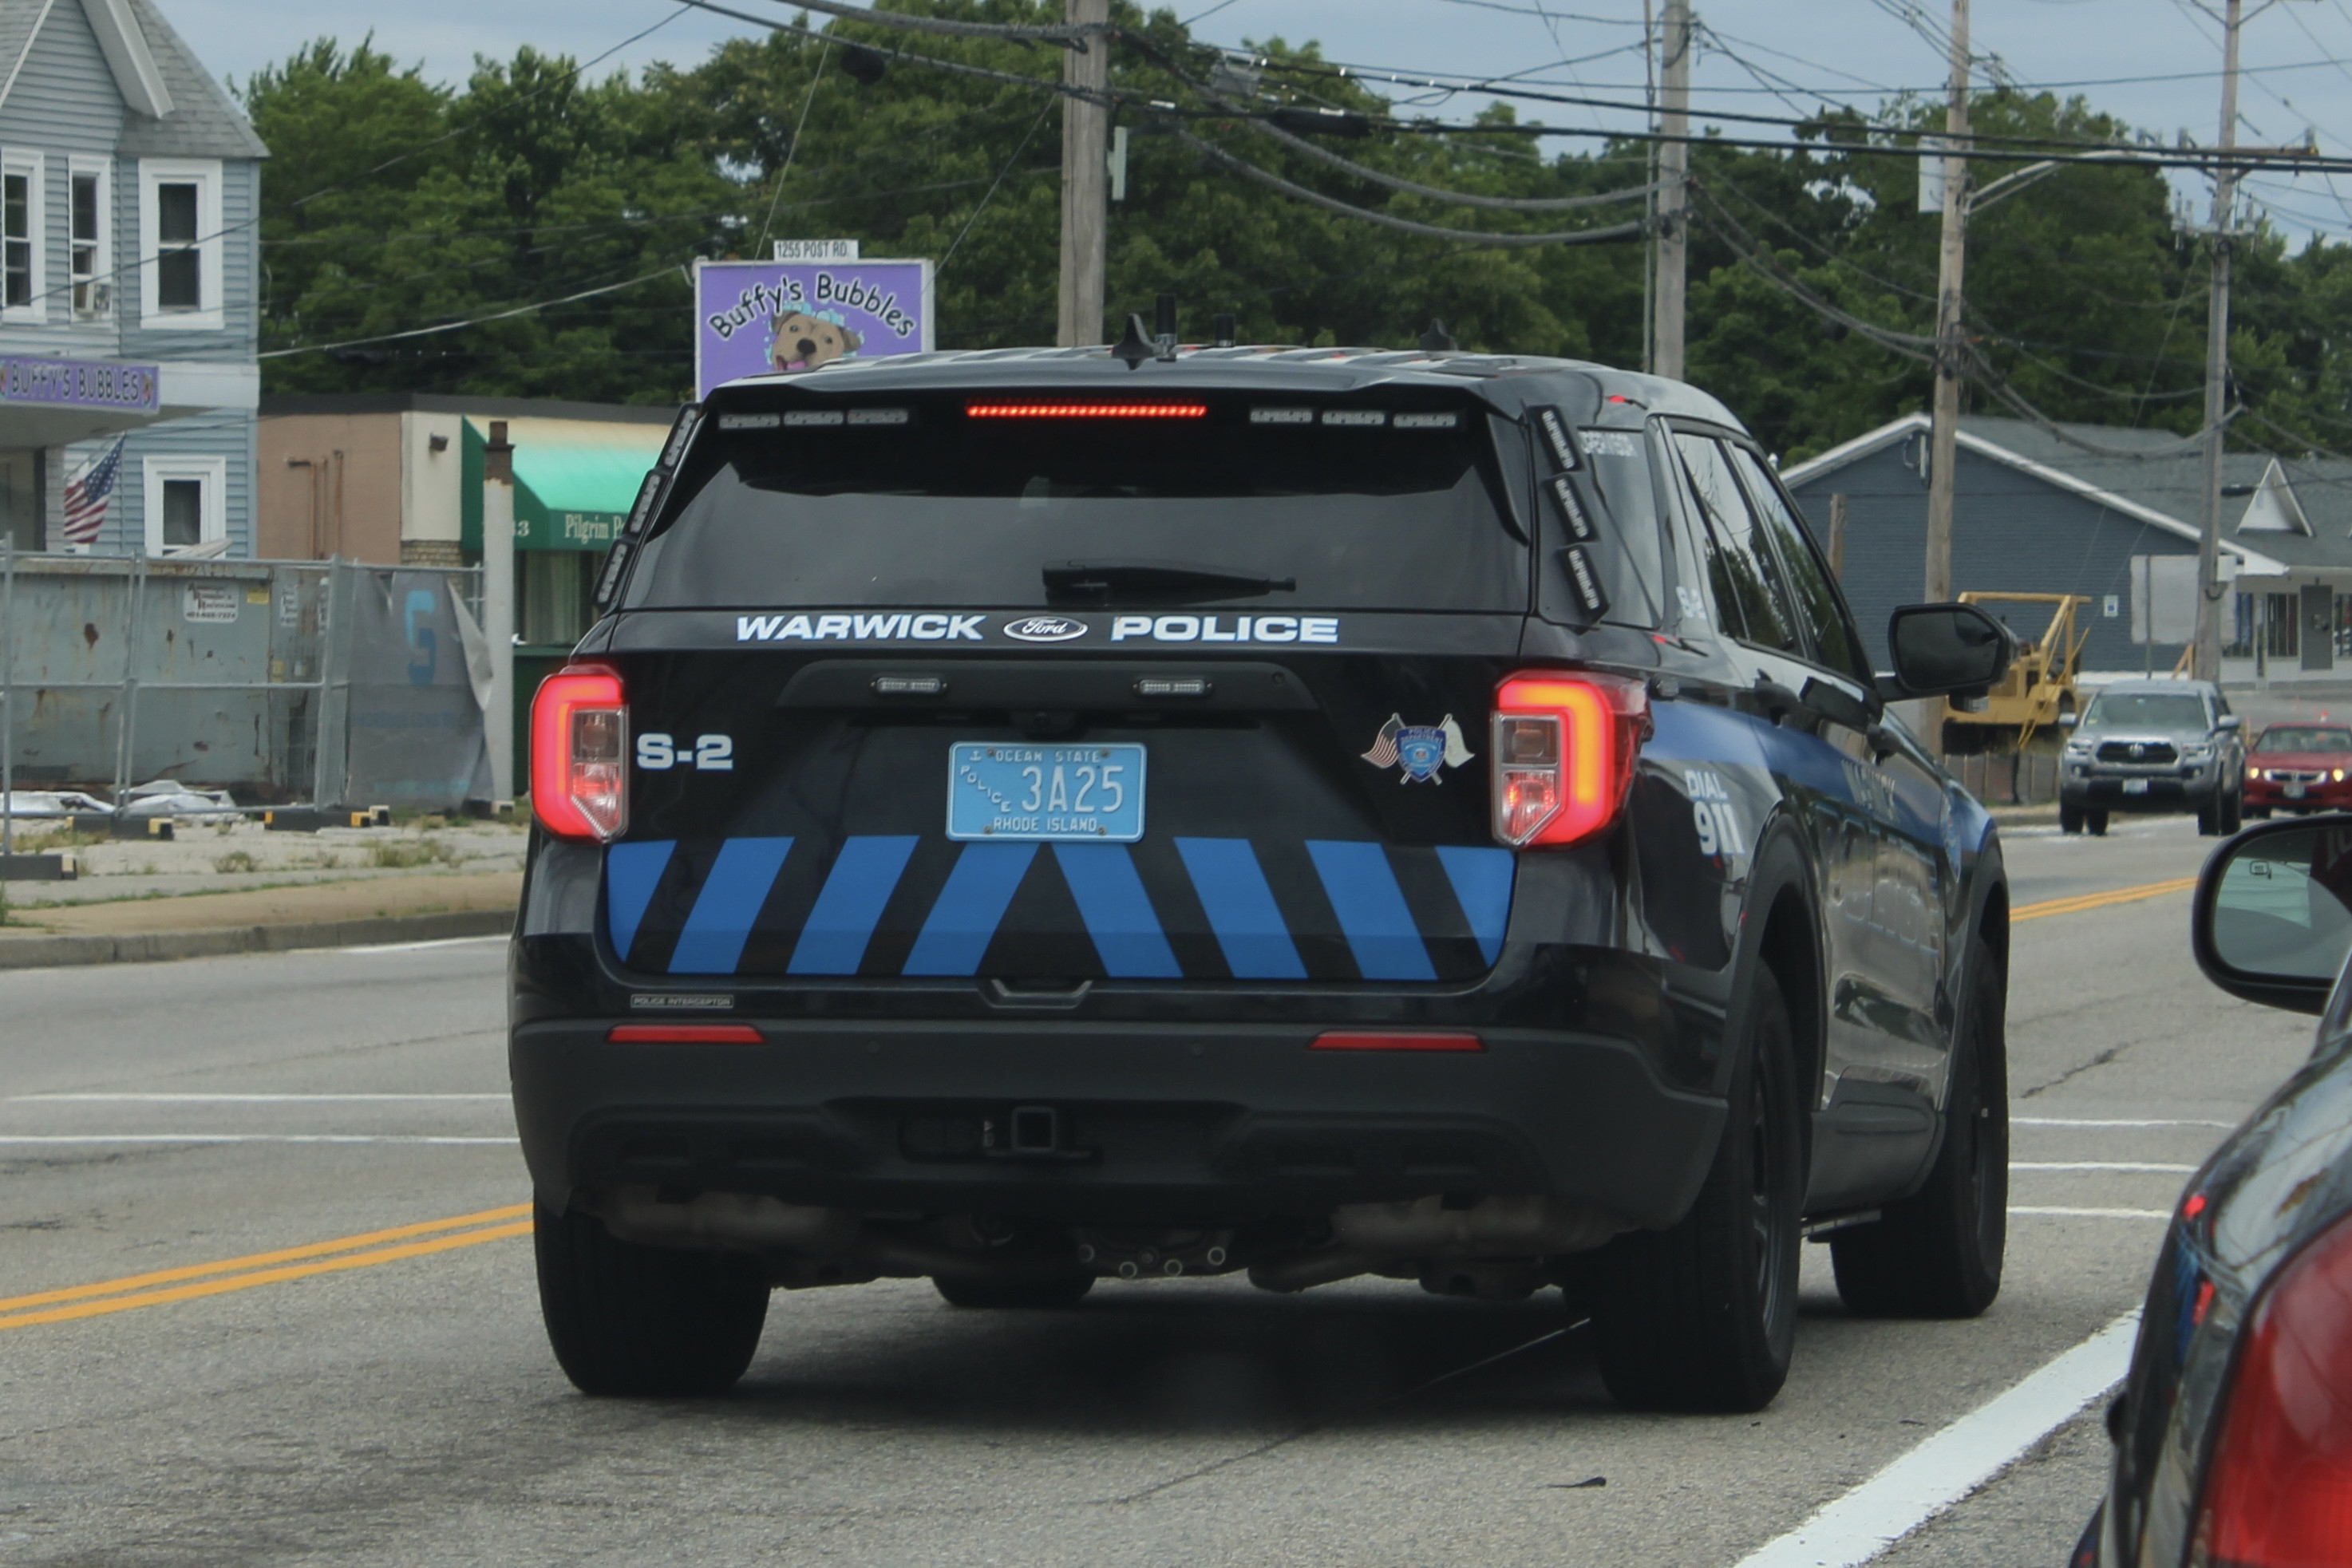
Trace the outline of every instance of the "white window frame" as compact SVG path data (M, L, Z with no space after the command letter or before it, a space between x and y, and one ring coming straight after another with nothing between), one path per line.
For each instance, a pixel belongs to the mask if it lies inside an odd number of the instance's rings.
M99 155L70 154L66 210L65 254L68 286L65 298L68 309L78 321L99 321L111 319L116 311L112 293L119 284L114 273L112 159ZM85 310L76 308L72 293L76 279L72 256L74 245L72 203L74 183L83 175L94 175L97 184L97 230L93 267L89 277L94 288L104 290L105 304L100 308Z
M165 481L196 479L204 484L199 546L227 538L226 501L227 461L226 456L177 455L152 455L142 458L144 503L143 507L144 549L149 556L163 556L170 548L163 543L163 488Z
M30 227L30 304L12 308L0 303L0 323L44 323L48 317L46 281L47 236L44 172L45 159L38 151L0 147L0 170L10 175L28 175L28 214Z
M149 159L140 162L140 212L141 329L150 330L220 330L225 328L223 262L223 166L217 160ZM195 183L197 187L197 246L200 269L199 308L163 310L159 307L159 186L163 183Z

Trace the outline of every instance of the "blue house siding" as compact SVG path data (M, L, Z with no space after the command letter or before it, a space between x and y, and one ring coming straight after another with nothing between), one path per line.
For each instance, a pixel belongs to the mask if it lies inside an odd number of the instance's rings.
M2168 671L2182 651L2176 645L2146 650L2129 641L2130 558L2141 554L2194 554L2195 542L1962 448L1957 472L1952 580L1955 591L2079 593L2093 600L2076 628L2090 633L2081 667L2096 671L2138 671L2147 663ZM1817 535L1826 541L1832 494L1849 497L1843 580L1878 668L1889 667L1885 634L1890 612L1923 598L1927 489L1903 455L1914 444L1900 442L1792 487ZM2047 621L2031 607L2017 605L2004 614L2022 636L2037 636ZM2118 595L2122 612L2112 621L2101 615L2102 600Z
M225 495L226 522L232 559L253 556L253 518L257 461L257 421L249 411L226 410L217 413L162 422L128 433L117 489L93 551L100 554L135 554L143 550L145 538L145 459L149 457L219 457L225 460L226 488ZM115 437L65 447L63 463L52 478L60 495L65 483L108 450Z

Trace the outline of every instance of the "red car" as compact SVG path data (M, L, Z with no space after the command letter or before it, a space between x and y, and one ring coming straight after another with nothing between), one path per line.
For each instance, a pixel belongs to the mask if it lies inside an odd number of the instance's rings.
M2298 812L2352 810L2352 727L2295 723L2273 725L2262 733L2248 752L2243 810L2248 818L2267 817L2275 810Z

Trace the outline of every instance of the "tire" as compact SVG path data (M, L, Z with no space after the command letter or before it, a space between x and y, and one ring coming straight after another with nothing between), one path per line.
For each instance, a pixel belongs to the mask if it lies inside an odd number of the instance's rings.
M937 1277L932 1281L939 1294L954 1307L971 1309L1051 1309L1074 1307L1092 1290L1096 1278L1088 1273L1047 1278L1010 1280L965 1277Z
M2245 807L2243 813L2246 818L2252 820L2269 820L2273 814L2272 807Z
M1725 1134L1698 1197L1685 1218L1668 1230L1622 1236L1594 1256L1592 1321L1600 1371L1613 1399L1630 1409L1751 1413L1769 1405L1786 1379L1793 1349L1799 1279L1800 1214L1804 1183L1802 1113L1790 1017L1775 976L1759 968L1750 1011L1749 1037L1736 1070Z
M2220 804L2218 829L2221 836L2234 835L2243 826L2243 804L2242 796L2233 794L2222 799Z
M761 1266L748 1255L643 1247L614 1239L600 1221L578 1209L559 1218L542 1207L535 1211L534 1240L542 1312L551 1346L565 1374L583 1393L593 1396L670 1397L714 1396L732 1387L748 1366L759 1343L768 1306L769 1288Z
M1979 1316L2000 1293L2005 1250L2009 1141L2005 1045L2006 978L1991 948L1979 936L1971 943L1969 998L1955 1049L1945 1142L1921 1191L1886 1208L1879 1223L1833 1232L1831 1242L1837 1287L1849 1310L1864 1316L1956 1319Z
M2105 810L2085 809L2084 821L2087 831L2094 836L2106 836L2109 821L2109 812Z
M2062 834L2076 835L2084 831L2084 811L2080 806L2061 802L2059 819Z
M2221 831L2221 806L2218 800L2213 804L2199 808L2196 814L2197 818L2198 831L2200 836L2216 836Z

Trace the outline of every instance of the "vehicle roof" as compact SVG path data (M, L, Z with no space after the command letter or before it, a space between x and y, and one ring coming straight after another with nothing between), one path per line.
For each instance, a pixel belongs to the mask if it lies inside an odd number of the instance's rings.
M2219 695L2217 684L2207 681L2146 677L2104 683L2099 688L2100 693L2114 692L2132 694L2170 693L2206 695Z
M1744 430L1745 426L1716 398L1689 384L1582 361L1541 356L1370 348L1304 348L1293 345L1179 345L1174 361L1146 360L1131 368L1105 347L974 350L835 361L813 371L775 372L730 381L713 393L788 386L815 392L951 389L987 386L1097 383L1132 391L1190 385L1341 393L1383 386L1461 387L1466 382L1496 406L1514 408L1548 399L1544 382L1572 378L1594 394L1595 408L1576 416L1595 419L1615 401L1631 414L1670 413Z

